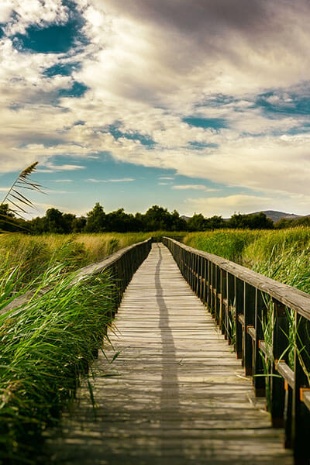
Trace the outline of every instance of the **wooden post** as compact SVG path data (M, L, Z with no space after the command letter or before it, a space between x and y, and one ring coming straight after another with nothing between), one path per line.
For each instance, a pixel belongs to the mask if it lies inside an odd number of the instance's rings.
M227 321L227 335L228 343L231 344L235 342L236 330L236 311L235 298L236 294L235 287L235 281L234 277L231 273L227 273Z
M214 299L215 317L216 321L219 325L220 319L220 267L217 265L215 265L215 275L214 294Z
M198 280L197 284L197 288L196 292L197 296L201 299L202 295L202 259L198 254L197 273L197 280Z
M212 265L211 261L208 261L207 265L208 267L207 276L208 276L206 284L207 288L207 304L210 312L212 315L212 300L211 296L212 292L211 288L212 284Z
M293 390L290 385L286 382L285 385L285 394L284 415L284 423L285 433L284 444L285 448L292 448L292 417L293 395Z
M236 299L236 334L235 349L238 359L242 359L242 365L244 365L243 348L243 323L240 321L239 316L243 317L244 313L244 282L239 279L235 277Z
M272 423L274 427L284 427L284 414L285 398L284 381L281 376L278 375L274 364L280 359L286 360L286 351L288 347L288 340L287 336L289 331L288 320L285 306L274 299L274 312L273 345L273 359L272 363L270 384L271 388L271 409Z
M224 307L223 302L224 296L226 293L226 272L223 270L219 268L218 272L219 276L219 286L217 290L218 302L218 321L219 329L221 330L222 334L225 334L225 326Z
M247 283L244 283L244 322L243 341L244 361L245 375L250 377L253 373L253 347L252 338L248 332L249 327L254 327L255 305L255 288Z
M292 442L294 450L294 455L298 463L308 464L310 460L310 446L309 442L310 420L310 412L302 401L303 389L309 388L309 381L306 375L305 371L310 372L310 340L309 336L310 332L310 321L305 319L296 312L295 323L296 338L295 343L295 355L294 360L295 370L295 382L293 396L292 423Z
M207 292L208 274L207 275L208 268L208 263L206 259L204 258L203 257L202 264L202 293L201 298L204 304L207 302Z
M253 382L254 387L256 396L263 397L265 396L265 385L264 368L263 364L262 355L259 348L259 341L263 339L263 333L262 324L263 316L265 312L266 308L262 292L257 289L255 291L255 309L254 324L256 335L255 339L253 343L254 346L253 351L253 369L254 373Z
M215 316L216 309L214 292L215 286L216 276L216 266L215 264L210 262L211 269L210 284L210 309L212 316Z

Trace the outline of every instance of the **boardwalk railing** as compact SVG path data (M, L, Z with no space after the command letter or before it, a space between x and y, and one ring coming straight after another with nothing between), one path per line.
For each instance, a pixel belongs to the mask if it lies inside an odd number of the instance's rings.
M285 427L285 447L294 448L294 454L299 463L309 463L310 453L310 295L287 285L280 283L220 257L188 247L170 238L163 238L163 243L169 248L183 275L199 298L206 304L228 342L232 344L245 369L245 374L253 376L253 385L257 396L266 396L268 409L271 413L272 423L275 427Z
M98 263L92 264L80 269L76 279L81 279L84 277L101 272L106 271L109 273L113 281L116 285L116 306L118 306L122 298L122 296L133 275L148 255L151 249L152 243L152 237L142 242L131 245L116 252L104 260Z
M97 263L86 266L79 270L75 279L77 281L91 275L105 271L109 273L115 285L115 310L116 310L121 300L123 293L125 290L133 275L150 252L152 243L152 238L147 240L124 248L114 253L105 259ZM31 296L35 291L30 291L14 299L12 302L2 309L0 313L4 313L7 311L20 306L27 302ZM48 288L42 290L43 293L48 291L50 289Z

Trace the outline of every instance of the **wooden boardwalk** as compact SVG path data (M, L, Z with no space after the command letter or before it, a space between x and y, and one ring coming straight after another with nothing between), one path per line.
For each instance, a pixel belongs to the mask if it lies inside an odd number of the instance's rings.
M86 386L79 391L79 404L70 415L65 415L62 424L62 432L58 431L47 440L48 451L52 454L52 463L67 465L195 465L244 464L293 465L292 453L283 448L283 434L281 430L271 428L269 415L253 397L251 380L244 377L242 368L231 348L216 329L213 319L182 277L169 251L161 244L154 244L150 255L135 274L125 293L113 327L109 332L110 343L105 345L105 356L100 355L94 367L96 378L92 381L96 403L95 411L89 405L89 394Z

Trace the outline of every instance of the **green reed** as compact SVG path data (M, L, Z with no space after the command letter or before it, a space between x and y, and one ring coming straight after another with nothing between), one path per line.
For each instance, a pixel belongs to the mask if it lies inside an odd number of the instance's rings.
M236 230L228 230L200 233L192 233L186 236L184 240L186 244L198 249L215 254L236 262L270 278L299 289L310 294L310 227L300 227L291 229L258 231ZM288 328L287 341L287 347L284 354L290 366L294 369L294 351L297 350L297 356L304 372L310 384L310 374L308 369L310 361L310 354L304 346L301 351L297 342L299 337L295 322L295 313L287 309ZM265 318L262 322L264 333L264 339L268 345L271 341L274 322L274 313L271 305L266 303L267 312ZM269 386L270 361L262 354L266 377L267 391ZM309 327L309 321L306 326Z
M45 271L35 293L26 303L18 308L0 315L0 463L16 464L31 463L31 457L38 446L43 431L60 417L62 410L72 402L81 377L87 376L88 368L102 344L114 307L114 288L108 276L104 273L78 282L74 282L75 273L64 274L62 265L56 265ZM2 307L11 299L9 280L8 276L0 278L1 295L0 300ZM41 292L48 287L48 292ZM14 282L14 271L11 276Z
M187 245L225 258L238 263L254 270L271 278L292 286L296 287L306 292L310 292L310 228L304 227L281 230L267 230L263 231L241 230L218 230L213 232L193 233L186 235L183 242Z

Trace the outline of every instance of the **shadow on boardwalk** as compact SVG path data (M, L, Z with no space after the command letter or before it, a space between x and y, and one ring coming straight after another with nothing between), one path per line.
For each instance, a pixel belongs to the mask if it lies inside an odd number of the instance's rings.
M233 352L215 328L214 323L202 304L194 295L180 274L168 250L161 245L154 244L149 256L135 275L125 294L116 318L114 330L109 333L111 343L105 345L105 356L101 354L93 367L96 377L92 382L96 401L96 409L91 408L87 386L80 390L78 403L72 413L65 415L60 429L53 432L47 439L47 463L61 465L200 465L204 464L293 465L292 454L283 448L283 432L271 427L269 414L250 401L252 394L251 381L243 376L243 371ZM120 354L110 363L116 353Z

